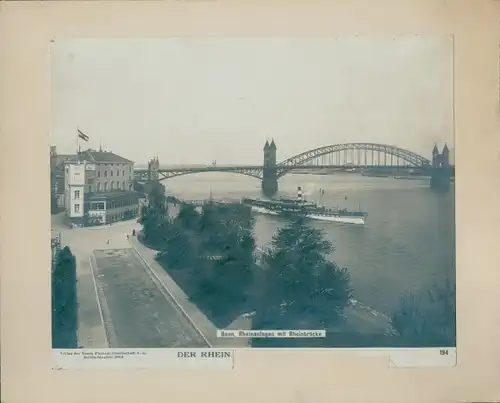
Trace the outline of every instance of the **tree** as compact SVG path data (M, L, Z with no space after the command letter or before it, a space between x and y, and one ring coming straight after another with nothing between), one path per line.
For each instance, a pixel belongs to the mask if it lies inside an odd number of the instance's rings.
M191 268L194 264L198 253L196 240L193 236L193 232L183 227L182 222L178 220L174 220L167 233L167 230L163 242L159 245L160 251L159 258L164 260L170 268L174 269Z
M199 232L205 247L207 251L216 251L221 250L225 242L223 225L221 219L221 212L219 206L213 203L209 203L203 206L199 222Z
M167 227L161 229L162 238L158 240L157 245L161 252L159 257L164 259L168 266L173 269L186 268L190 268L194 265L198 252L199 236L197 232L200 217L194 206L182 204L179 213Z
M404 295L400 298L400 303L392 318L392 323L395 329L399 334L409 345L422 347L433 346L456 346L456 288L454 284L448 280L441 283L436 283L425 293L418 294L408 293Z
M246 267L251 267L255 262L254 253L256 245L254 237L252 233L245 233L241 238L239 242L238 248L236 252L238 258L242 263Z
M73 348L77 347L77 306L76 283L76 259L67 246L58 253L52 275L52 340L53 348Z
M148 194L148 204L153 208L160 214L167 215L167 209L165 193L165 187L161 183L157 182L153 182L150 186L150 190Z
M222 207L213 203L209 203L203 207L200 223L200 234L202 238L203 246L207 253L212 253L215 255L226 253L228 248L229 237L231 236L227 228L227 224L225 221L225 215L226 213Z
M160 244L165 242L167 235L169 224L169 219L164 187L158 182L151 183L148 195L148 204L142 208L140 221L143 226L143 234L146 242L154 246L158 246Z
M233 257L243 258L242 253L246 250L246 255L245 259L253 258L253 253L255 245L252 232L254 223L249 207L239 204L225 204L209 203L204 205L198 223L198 230L200 234L204 250L208 253L212 252L221 254L225 256L231 255Z
M206 239L208 243L225 257L225 262L231 262L240 267L242 272L248 270L254 263L254 257L255 241L253 233L253 229L254 221L249 208L240 204L230 204L226 205L217 205L210 214L211 220L210 225L202 225L202 231L205 230Z
M223 221L230 227L241 231L245 231L252 230L254 226L255 220L252 214L250 207L241 203L232 203L234 204L218 205L219 209L219 213Z
M238 205L211 203L206 203L199 214L193 205L183 205L173 222L178 231L168 247L170 256L178 255L180 250L189 250L189 258L197 257L197 261L187 260L195 270L193 276L197 278L204 293L212 295L213 299L232 301L245 298L245 290L252 281L253 255L255 244L252 232L253 226L253 219L246 209L241 209ZM181 264L181 259L176 259L177 264Z
M341 268L334 262L326 261L318 267L315 290L310 295L310 299L313 303L309 305L309 309L317 318L317 323L323 326L327 327L331 324L337 324L340 314L346 306L348 302L352 297L353 291L350 285L350 274L346 268Z
M284 228L279 229L274 236L270 247L264 252L263 259L265 281L262 302L256 321L256 327L266 328L280 326L291 328L298 328L308 325L315 325L323 327L336 323L352 295L349 274L346 268L340 268L334 263L327 259L334 250L332 243L324 239L323 231L310 227L305 216L291 217L292 222Z
M246 234L240 238L234 232L229 234L226 240L226 245L220 250L221 258L214 262L210 277L205 281L210 281L213 286L222 297L235 302L245 300L247 297L246 293L253 280L253 272L254 258L253 253L255 245L254 239L251 234Z
M173 221L186 229L193 231L199 231L200 227L200 215L193 204L182 204L178 214Z
M253 280L254 249L255 243L252 232L253 220L248 210L217 203L206 203L200 213L194 205L182 204L178 214L171 222L165 242L161 244L158 260L166 264L166 269L175 270L170 273L185 290L193 301L209 316L223 327L246 309L247 291Z

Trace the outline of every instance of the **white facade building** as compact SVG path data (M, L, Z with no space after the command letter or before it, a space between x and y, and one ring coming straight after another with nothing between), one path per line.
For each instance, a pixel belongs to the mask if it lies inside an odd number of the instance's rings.
M86 163L73 163L65 165L65 205L66 213L72 223L79 226L83 225L84 217L84 203L85 177Z
M89 226L106 224L122 220L133 219L138 216L139 209L138 200L141 195L133 190L133 162L108 151L85 150L63 162L64 170L64 205L68 219L73 226Z

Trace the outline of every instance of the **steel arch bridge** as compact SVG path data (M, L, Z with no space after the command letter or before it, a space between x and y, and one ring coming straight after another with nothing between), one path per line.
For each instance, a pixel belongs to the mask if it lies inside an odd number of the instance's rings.
M263 179L263 166L257 166L202 166L200 167L165 168L158 169L159 180L163 180L186 175L209 172L225 172L245 175L261 180ZM144 176L148 174L148 169L134 169L135 174L139 174L140 180L145 180L148 179Z
M276 174L276 180L296 169L346 168L431 168L432 164L430 160L416 153L399 147L375 143L345 143L325 146L304 152L276 164ZM240 174L262 180L264 176L265 166L199 166L172 168L157 168L158 180L169 179L175 177L191 174L207 172L226 172ZM147 181L148 169L135 169L136 178L142 181Z
M400 167L404 167L423 168L431 166L431 161L420 155L408 150L394 146L375 143L344 143L325 146L307 151L285 160L277 165L277 178L282 177L292 170L298 167L309 167L313 166L328 167L385 167L389 168Z

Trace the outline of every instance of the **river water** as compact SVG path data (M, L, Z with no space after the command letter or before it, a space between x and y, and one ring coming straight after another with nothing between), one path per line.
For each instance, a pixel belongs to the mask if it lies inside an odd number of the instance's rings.
M397 306L400 296L407 292L424 292L435 282L448 278L455 281L455 270L454 189L447 193L437 193L429 188L429 179L415 180L397 180L393 178L381 178L365 177L355 174L340 173L332 175L287 175L279 181L279 195L295 197L297 186L302 186L305 198L329 206L338 206L350 209L361 209L368 213L367 224L361 227L315 221L311 222L315 227L323 229L327 239L332 241L336 249L331 257L341 266L349 269L354 290L354 298L390 317ZM223 173L200 173L173 178L163 182L167 189L167 193L188 200L209 198L210 192L214 199L238 199L244 196L260 196L260 180L240 175ZM270 241L276 229L287 223L280 217L257 215L255 229L257 244L262 247ZM318 189L324 189L324 195L320 198Z

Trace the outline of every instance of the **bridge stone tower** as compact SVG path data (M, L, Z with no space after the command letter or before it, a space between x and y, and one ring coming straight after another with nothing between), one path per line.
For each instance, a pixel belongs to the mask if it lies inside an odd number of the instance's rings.
M148 162L148 182L153 182L158 181L159 177L159 172L158 174L159 168L159 161L158 157L155 157Z
M442 191L447 191L450 189L451 175L451 171L449 157L449 149L445 143L443 150L440 154L435 144L432 154L431 188Z
M264 153L263 170L263 177L261 187L264 195L268 196L272 196L277 193L278 188L277 173L276 158L276 154L277 148L273 139L270 144L267 140L263 149Z

